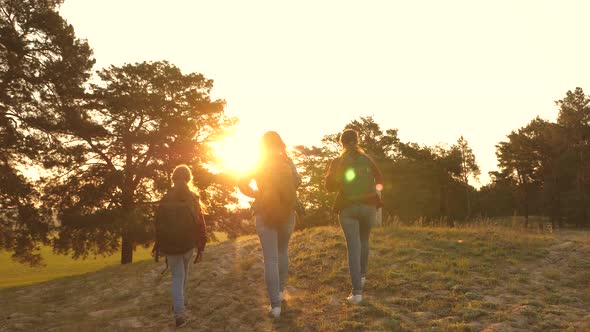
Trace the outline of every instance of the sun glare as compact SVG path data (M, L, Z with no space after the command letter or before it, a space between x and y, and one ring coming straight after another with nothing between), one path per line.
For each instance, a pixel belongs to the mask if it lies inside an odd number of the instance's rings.
M255 134L238 127L235 131L225 137L214 145L215 152L220 160L220 163L219 167L222 171L240 174L252 168L255 164L258 158L258 136Z

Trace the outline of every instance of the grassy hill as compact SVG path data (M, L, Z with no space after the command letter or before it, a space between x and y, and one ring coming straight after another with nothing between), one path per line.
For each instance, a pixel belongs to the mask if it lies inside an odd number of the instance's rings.
M268 303L263 280L263 268L260 247L255 235L208 246L204 261L191 270L188 297L190 323L184 330L209 331L269 331L273 330L314 331L406 331L423 330L446 331L590 331L590 233L555 233L551 235L530 234L508 229L480 228L447 229L443 228L388 227L374 231L364 303L357 307L344 301L350 290L345 243L339 228L323 227L295 233L291 243L291 269L282 318L274 323L266 317ZM160 275L164 265L147 260L124 266L110 266L96 272L61 278L33 285L0 289L0 331L52 330L57 331L127 330L150 331L174 330L170 308L170 274Z

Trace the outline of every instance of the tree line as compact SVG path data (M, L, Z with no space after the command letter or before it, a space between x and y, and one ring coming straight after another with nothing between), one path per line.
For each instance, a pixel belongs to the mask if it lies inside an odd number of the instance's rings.
M476 218L488 218L517 215L525 217L524 227L529 227L529 215L548 217L553 228L570 226L589 227L590 167L590 98L580 87L568 92L564 98L555 102L558 109L557 122L551 122L537 117L525 126L509 133L506 140L498 143L496 147L498 170L490 173L491 182L477 190L468 182L481 174L472 150L462 135L450 146L427 146L412 142L401 142L397 136L397 129L383 129L370 117L362 117L349 123L344 127L357 130L361 137L360 145L375 159L383 171L385 182L383 193L385 216L409 220L424 219L453 226L457 222L467 221ZM298 146L295 157L299 160L304 180L304 188L300 193L310 209L304 224L315 225L335 222L334 216L330 214L330 207L333 197L323 190L324 171L329 161L338 154L337 133L324 136L321 146L308 147Z
M511 132L504 141L496 145L499 171L493 173L494 183L481 190L492 196L502 195L503 192L515 198L519 211L528 223L528 216L532 214L549 216L553 226L571 224L581 227L590 227L589 213L590 193L590 96L584 94L583 89L578 87L573 91L568 91L563 99L555 101L559 111L556 123L547 121L537 117L525 126ZM502 213L507 207L503 207L495 213Z
M76 37L73 28L57 12L61 0L0 0L0 249L12 252L15 260L35 265L41 262L37 246L50 244L56 252L82 258L96 254L110 254L121 251L121 263L131 263L135 246L148 246L153 241L153 214L156 203L170 185L168 175L175 166L182 163L189 165L207 208L210 229L236 236L251 230L242 220L250 218L247 209L233 210L227 207L235 203L235 175L212 172L209 166L218 162L210 144L223 136L237 120L224 114L225 101L210 98L213 81L198 73L185 73L167 61L146 62L113 66L95 71L92 51L87 41ZM492 173L492 182L478 190L468 182L481 173L468 142L461 136L450 146L427 146L399 140L396 129L383 129L370 117L355 119L345 126L361 132L361 146L373 156L383 171L386 181L383 192L386 215L406 220L421 218L443 221L449 225L479 216L546 215L557 225L588 226L589 160L589 98L579 87L557 103L559 114L556 124L538 118L508 135L507 140L497 145L499 171ZM308 211L299 227L334 223L330 208L333 197L322 188L327 162L338 154L338 133L326 135L319 146L297 146L293 156L304 180L300 196Z

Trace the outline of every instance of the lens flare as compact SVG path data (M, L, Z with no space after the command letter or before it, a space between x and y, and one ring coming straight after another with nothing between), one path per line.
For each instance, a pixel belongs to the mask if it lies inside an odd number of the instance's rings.
M355 172L353 168L350 168L345 171L345 181L348 182L352 182L356 177L356 176Z

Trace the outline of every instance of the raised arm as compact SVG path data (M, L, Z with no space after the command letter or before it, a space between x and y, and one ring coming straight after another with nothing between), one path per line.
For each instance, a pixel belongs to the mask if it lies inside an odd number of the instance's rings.
M257 191L256 191L251 187L250 186L250 182L252 181L253 177L251 173L247 173L249 174L245 174L238 179L238 187L241 192L245 195L252 198L256 198L257 196Z

